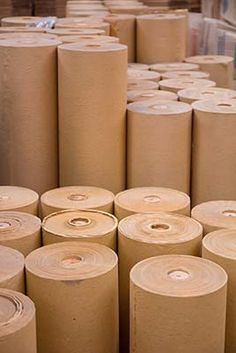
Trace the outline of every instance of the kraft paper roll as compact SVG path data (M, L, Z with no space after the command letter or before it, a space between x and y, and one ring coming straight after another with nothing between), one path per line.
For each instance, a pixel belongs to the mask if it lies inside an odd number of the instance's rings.
M60 159L60 185L92 185L109 189L115 193L124 189L125 185L125 127L127 76L127 47L119 44L104 44L86 45L75 43L59 46L59 137Z
M82 242L67 242L43 247L32 252L26 259L27 283L28 294L35 303L37 312L38 353L75 353L95 352L100 353L118 353L118 283L117 256L112 250L99 244Z
M30 16L22 16L24 17L18 16L14 16L16 17L10 17L2 18L1 21L1 25L2 27L7 26L14 26L18 27L21 26L25 27L26 26L30 26L35 25L43 19L42 17Z
M210 261L196 257L183 255L167 255L146 259L133 267L130 276L131 303L130 307L131 325L131 351L138 353L151 353L155 352L162 353L193 353L206 352L223 353L225 341L226 293L227 295L227 274L221 267Z
M165 79L186 78L195 78L204 79L208 79L210 75L208 75L210 74L205 72L199 71L167 71L161 75L163 80Z
M119 39L115 37L110 36L96 35L68 35L64 36L60 36L60 41L65 44L68 43L87 43L91 44L102 43L118 43L119 41Z
M111 214L96 210L66 210L54 213L44 218L42 226L43 232L43 244L48 245L53 243L78 240L81 241L88 241L105 245L116 251L116 238L118 222L116 218Z
M57 47L60 43L59 41L40 38L20 38L18 39L4 39L0 40L0 76L2 79L0 82L0 107L1 105L0 118L1 123L0 130L0 163L1 169L0 180L0 184L8 184L19 185L31 188L41 194L47 190L58 186L57 128Z
M0 211L17 211L29 213L35 215L39 214L38 213L38 207L39 197L37 193L32 190L25 188L14 186L0 186Z
M169 100L176 101L178 100L178 96L174 93L166 91L154 90L130 90L129 92L128 90L127 97L128 103L143 101L150 100Z
M200 66L196 64L185 63L179 62L175 62L173 63L163 63L155 64L150 66L150 70L159 72L160 73L164 73L170 71L196 71L200 69Z
M41 222L39 218L30 214L22 212L12 212L0 212L0 244L17 250L26 256L31 252L37 248L41 246Z
M5 33L1 33L0 31L0 39L26 39L24 38L33 39L56 39L57 41L58 36L52 34L48 34L43 32L15 32L9 33L11 32Z
M0 289L0 310L1 314L0 329L0 349L1 353L37 353L36 340L35 306L33 302L27 297L21 293L14 291L6 289Z
M148 64L151 64L167 62L180 62L185 59L186 51L186 15L170 14L154 14L152 15L137 16L137 51L136 55L137 62Z
M188 88L199 88L199 89L203 87L207 88L209 87L213 87L217 84L213 81L204 79L190 78L178 78L174 79L167 79L160 81L160 89L162 90L166 90L171 92L178 93L178 91Z
M141 70L149 70L149 65L137 63L132 63L132 62L128 64L128 68L132 69Z
M211 233L206 236L203 241L203 257L212 261L218 264L225 270L228 275L227 312L226 327L226 353L232 353L236 351L236 339L235 335L236 325L236 240L236 230L219 230Z
M201 89L197 88L188 88L184 90L178 91L178 94L180 101L185 102L190 104L196 101L201 100L209 100L216 99L217 101L227 99L236 99L236 90L232 90L223 88L213 87L208 87L210 88L205 88Z
M47 30L47 33L50 34L58 36L58 38L61 42L61 37L70 36L82 36L87 35L85 36L98 35L103 35L106 33L102 30L96 29L87 28L89 29L83 28L54 28L56 29L51 29Z
M128 79L128 91L131 90L151 90L155 89L156 91L159 87L159 84L156 82L148 80L132 79Z
M21 253L16 250L0 245L0 288L4 288L13 290L24 293L25 289L24 270L24 257ZM1 343L0 346L1 348Z
M190 188L191 148L192 120L192 109L190 105L183 103L173 101L161 100L152 100L148 101L132 103L128 105L128 115L127 126L128 132L127 139L128 143L127 150L127 188L145 186L161 186L176 189L188 193Z
M7 27L0 27L0 33L45 33L45 28L33 27L16 27L8 26L10 27L5 26Z
M192 164L192 198L193 206L205 201L214 200L232 200L236 199L235 177L236 173L236 141L234 132L236 128L236 121L235 117L236 109L236 100L206 100L192 103L194 111L193 149L192 154L193 161Z
M94 29L103 30L105 33L105 35L110 35L110 26L109 24L104 22L99 22L97 19L97 22L88 21L76 19L75 20L71 19L68 19L68 22L64 21L65 22L60 22L60 20L56 23L55 28L56 26L56 30L60 28L63 29L63 28L66 29L72 28L77 29Z
M109 23L110 25L110 35L114 36L119 38L120 43L128 46L128 61L131 62L135 61L136 49L135 40L136 42L136 20L135 16L131 15L123 14L110 14L104 18L104 21Z
M124 349L128 347L129 327L129 273L133 266L140 261L150 257L160 255L175 254L200 256L201 252L202 227L199 223L188 217L181 215L160 212L155 214L140 214L132 215L122 220L119 225L119 260L120 288L120 316L121 338L121 345Z
M115 216L120 220L130 215L137 213L153 213L162 211L165 212L172 212L189 216L190 214L190 199L188 195L182 192L175 190L166 188L156 187L143 187L139 188L135 188L126 190L116 195L114 203L115 211Z
M233 57L226 56L222 55L204 55L200 56L196 56L190 57L185 59L186 62L191 63L198 64L201 70L209 73L211 80L216 82L217 87L229 88L233 88L233 77L234 65L234 61Z
M198 221L203 225L204 233L205 234L218 230L223 228L236 229L236 201L222 201L211 201L205 202L196 206L192 209L191 216Z
M155 72L152 72L147 70L143 70L131 69L129 67L128 72L128 79L132 79L147 80L153 81L155 82L159 82L161 77L159 73Z

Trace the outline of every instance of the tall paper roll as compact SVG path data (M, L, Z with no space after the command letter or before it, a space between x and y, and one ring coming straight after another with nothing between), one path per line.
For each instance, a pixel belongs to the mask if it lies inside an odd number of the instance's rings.
M145 80L149 80L157 82L159 82L161 77L159 73L146 70L143 70L131 69L129 67L128 72L128 79L134 79Z
M37 353L36 340L35 308L34 304L29 298L22 294L18 292L10 290L4 289L0 289L0 310L1 314L0 329L0 349L1 353Z
M202 227L199 223L188 217L181 215L166 213L157 213L155 214L140 214L132 215L122 220L119 225L119 248L120 300L120 310L121 346L124 352L128 351L129 331L129 274L132 267L140 261L150 257L160 255L175 254L200 256L201 252Z
M25 289L24 268L24 257L21 253L16 250L0 245L0 288L4 288L13 290L24 293ZM0 346L1 348L1 343Z
M192 103L199 100L210 100L215 99L218 101L228 99L235 99L236 97L236 90L232 90L223 88L215 87L210 87L206 88L201 88L203 89L197 88L189 88L182 90L178 91L178 94L180 101L191 104Z
M153 100L151 101L158 100L168 100L175 101L179 98L178 97L175 93L166 91L156 90L131 90L127 92L127 97L128 103L136 102L140 102L148 100Z
M213 81L204 79L190 78L177 78L175 79L167 79L160 81L159 85L161 90L165 90L170 91L176 93L181 90L188 88L200 88L206 87L204 88L213 87L217 84Z
M115 213L116 217L120 220L130 215L137 213L152 213L161 211L166 212L172 212L189 216L190 212L190 199L188 195L182 192L175 190L166 188L156 187L142 187L140 188L135 188L123 191L116 195L114 203L115 207Z
M0 186L0 211L17 211L29 213L35 215L37 215L38 211L38 206L39 198L38 194L34 191L26 188L14 186Z
M171 63L161 63L155 64L150 66L150 70L159 72L160 73L168 72L173 71L195 71L200 69L200 66L196 64L185 63L179 62L173 62Z
M91 44L102 43L118 43L119 41L119 39L115 37L110 36L96 35L68 35L64 36L60 36L60 41L65 44L68 43L87 43Z
M184 78L193 78L204 79L208 79L210 75L208 74L210 73L199 71L167 71L167 72L161 74L163 80L166 79Z
M35 303L37 312L38 353L70 353L74 352L81 353L89 352L104 353L118 352L118 285L117 256L112 250L99 244L82 242L67 242L43 247L34 251L26 258L27 286L28 294Z
M128 68L132 69L143 70L149 70L149 65L137 63L132 62L128 64Z
M193 103L194 115L193 146L192 159L193 157L192 172L192 198L193 206L205 201L214 200L232 200L236 199L235 177L236 173L236 141L234 132L236 128L236 121L235 117L236 109L236 100L206 100Z
M16 16L12 17L6 17L1 19L1 26L17 26L15 27L23 26L23 27L35 25L42 20L42 17L32 16Z
M190 182L191 144L192 122L192 110L190 105L178 102L163 100L154 100L134 103L128 105L128 119L127 174L127 184L128 188L148 185L151 186L160 186L167 187L183 191L189 194Z
M154 89L157 90L159 86L160 85L156 82L148 80L132 79L128 79L128 91L131 90L139 90L137 89L146 90L150 90Z
M236 241L235 243L236 235L236 230L219 230L211 233L206 236L203 241L203 257L212 261L218 264L225 270L228 275L227 311L226 330L226 353L232 353L236 351L236 339L235 335L236 325Z
M105 31L100 29L86 28L57 28L53 29L48 29L47 32L49 34L55 35L59 37L69 36L74 35L72 36L79 35L105 35ZM61 38L57 38L60 40L61 40Z
M115 193L125 188L125 122L127 78L127 50L125 46L118 44L105 44L87 45L73 43L59 46L59 136L60 158L60 182L61 186L77 184L94 185L107 188Z
M0 104L1 108L0 115L0 164L1 168L0 183L5 185L9 184L25 186L33 189L40 193L57 186L58 182L57 137L57 48L59 41L40 38L21 38L17 39L0 39Z

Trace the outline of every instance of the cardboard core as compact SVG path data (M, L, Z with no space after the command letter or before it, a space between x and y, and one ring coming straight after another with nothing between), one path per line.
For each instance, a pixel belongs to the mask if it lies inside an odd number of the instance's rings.
M218 105L218 106L223 107L232 107L232 104L226 103L221 103L219 104Z
M72 194L68 196L68 199L72 201L83 201L88 199L88 196L84 194Z
M167 224L151 224L150 227L152 230L160 231L164 231L169 229L171 227Z
M185 280L189 278L190 276L190 274L186 271L179 269L175 269L177 270L173 270L168 272L168 276L174 280Z
M10 222L4 221L0 221L0 232L3 228L4 229L11 227L11 226Z
M89 225L91 222L91 220L85 217L77 217L70 219L68 222L71 226L76 227L83 227Z
M161 199L160 198L158 195L148 195L144 197L144 201L147 202L151 203L160 202Z
M73 256L65 257L62 261L63 266L67 268L71 268L75 267L82 261L82 257L75 255L77 256Z
M223 210L223 215L229 217L236 217L236 210L225 210L224 212Z
M153 105L152 108L154 109L158 109L156 110L160 109L164 109L162 110L167 109L169 108L165 105Z

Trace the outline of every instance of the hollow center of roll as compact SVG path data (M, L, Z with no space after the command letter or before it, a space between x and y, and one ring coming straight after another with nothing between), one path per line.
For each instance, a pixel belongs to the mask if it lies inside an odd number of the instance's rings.
M86 47L95 48L99 48L102 46L99 44L87 44Z
M193 84L195 82L188 80L190 81L184 81L185 84Z
M9 297L4 295L0 295L0 326L3 325L4 325L14 318L14 317L17 313L17 306L14 301L14 300Z
M145 93L140 96L142 97L152 97L156 95L153 93Z
M144 197L144 201L146 202L153 203L160 202L161 199L160 198L158 195L154 195L154 194L152 195L148 195Z
M0 201L8 200L10 197L7 195L0 195Z
M169 277L175 280L185 280L189 278L190 276L190 274L188 272L181 269L177 269L175 270L169 271L168 274Z
M217 104L219 107L232 107L232 104L228 103L221 103Z
M204 60L209 61L214 61L216 59L212 57L205 57Z
M88 196L84 194L72 194L68 196L68 199L72 201L83 201L88 199Z
M69 268L77 267L77 266L82 260L83 259L79 256L75 255L74 256L70 256L66 257L62 260L62 263L64 267Z
M229 217L236 217L236 210L225 210L224 212L223 210L223 215Z
M11 223L6 221L0 221L0 230L5 229L11 227Z
M203 95L214 95L214 92L210 92L206 91L201 93Z
M165 110L169 108L165 105L153 105L152 108L158 110Z
M156 223L158 224L151 224L150 227L152 230L160 231L164 231L169 229L171 227L167 224L160 224Z
M76 217L71 219L67 222L71 225L75 227L83 227L89 225L91 222L91 220L85 217Z

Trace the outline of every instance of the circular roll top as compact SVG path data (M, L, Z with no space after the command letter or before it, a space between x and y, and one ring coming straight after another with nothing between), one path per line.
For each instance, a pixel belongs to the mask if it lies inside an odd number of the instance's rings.
M216 85L214 81L204 79L190 78L178 78L174 79L168 79L160 81L159 86L160 84L160 89L167 90L171 90L177 93L180 90L191 87L213 87Z
M134 266L130 273L131 281L137 286L148 292L151 292L158 295L162 295L170 297L195 297L208 295L219 290L225 286L227 282L227 274L220 266L208 260L192 256L180 255L165 255L163 256L153 257L140 262Z
M97 29L81 28L58 28L54 29L49 29L48 28L47 33L59 36L63 36L88 35L103 35L106 33L102 30Z
M150 65L150 69L153 71L158 71L156 72L163 73L173 71L186 71L199 70L199 65L195 64L185 63L179 62L175 62L177 63L162 63Z
M133 91L128 91L127 96L128 101L129 103L143 101L151 99L162 100L172 100L177 101L178 97L175 93L166 91L156 90L131 90Z
M230 99L236 98L236 90L233 90L225 88L213 87L208 87L210 88L205 88L201 89L197 88L188 88L183 90L179 90L178 95L181 100L184 100L192 102L199 100L209 100L216 99L217 101L221 100Z
M234 114L235 116L236 110L236 100L231 99L227 99L223 100L224 99L217 100L211 99L213 100L207 100L197 101L192 104L194 110L205 112L220 114Z
M207 249L210 252L220 257L236 261L236 229L223 229L221 230L215 231L208 234L204 237L203 242L203 248Z
M227 64L233 62L233 57L222 55L202 55L198 56L194 56L186 58L185 60L187 63L200 64L198 65L205 64L203 65L207 64L211 65L212 64Z
M71 43L69 44L64 44L59 47L59 50L69 51L73 51L91 53L100 53L109 52L114 51L112 52L119 51L127 51L127 47L125 45L113 43L95 43L91 44L87 43L86 44L80 43Z
M11 280L22 273L23 273L24 269L24 257L19 251L3 246L0 245L0 287L4 287L4 284ZM0 321L0 327L1 325L1 319ZM0 312L1 314L1 309Z
M98 35L68 35L66 36L60 36L60 41L64 43L77 43L75 42L82 43L86 42L91 43L119 43L119 38L110 36Z
M26 270L36 276L42 277L46 279L57 280L59 281L84 280L100 276L105 274L113 269L117 265L118 259L116 254L110 249L102 245L94 243L78 242L68 242L64 243L59 243L45 246L34 251L26 258Z
M39 197L37 193L29 189L21 187L13 186L0 186L0 211L15 210L20 210L28 207L34 204L37 206Z
M184 78L194 78L203 79L207 79L210 77L209 73L204 72L200 71L187 71L181 70L179 71L168 71L164 73L161 75L163 80L166 79Z
M128 79L134 79L145 80L149 80L157 82L159 82L161 77L160 74L155 72L144 70L130 69L129 67L128 72Z
M157 90L159 86L157 82L152 81L148 80L132 79L128 79L128 91L131 90L151 90L155 89Z
M176 115L191 112L192 109L190 105L185 103L173 101L165 100L158 100L152 99L154 100L149 100L142 102L135 102L128 105L128 111L150 115ZM176 118L178 118L177 115Z
M137 70L149 70L149 65L138 63L128 63L128 69Z
M1 21L1 25L4 26L24 26L35 25L42 20L43 20L43 17L29 16L13 16L15 17L10 17L2 18Z
M22 37L5 39L1 39L0 42L0 47L7 47L20 48L25 47L23 48L48 47L55 47L61 44L62 43L58 40L52 39L44 39L42 35L37 37L33 36L35 37Z

